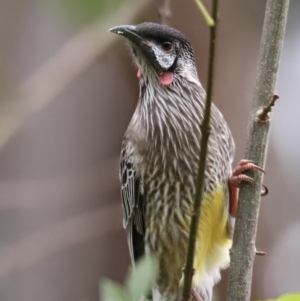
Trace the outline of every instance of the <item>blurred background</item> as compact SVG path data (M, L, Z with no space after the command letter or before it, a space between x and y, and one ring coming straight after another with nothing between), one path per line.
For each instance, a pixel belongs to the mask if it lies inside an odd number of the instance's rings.
M110 27L122 24L134 24L145 21L159 22L158 10L163 1L153 0L61 0L45 1L29 0L0 0L0 261L0 301L98 301L98 281L104 277L122 282L130 264L125 235L123 230L118 177L118 161L122 137L134 110L138 96L136 71L122 39L107 32ZM291 0L286 34L277 87L280 98L275 108L266 168L265 184L270 190L269 195L262 200L257 242L257 249L267 251L268 256L256 258L252 299L274 298L281 294L300 290L300 196L300 184L298 172L300 168L299 112L300 54L300 1ZM243 157L249 113L266 0L233 0L221 2L214 100L225 116L233 133L237 147L235 164ZM208 44L208 29L193 0L171 0L172 14L170 24L184 33L194 46L200 79L206 87ZM225 300L227 272L216 289L216 300ZM210 8L210 0L203 3Z

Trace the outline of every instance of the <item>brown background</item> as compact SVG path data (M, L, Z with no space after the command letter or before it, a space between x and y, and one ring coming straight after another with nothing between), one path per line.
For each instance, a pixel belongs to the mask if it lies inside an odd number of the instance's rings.
M121 282L130 263L122 223L118 177L118 158L122 136L134 110L138 95L137 81L131 59L121 38L113 46L45 105L18 125L8 141L1 146L0 167L0 301L98 301L98 283L101 278L108 277ZM300 271L299 267L300 251L300 190L299 171L300 163L299 116L300 108L299 95L300 73L300 1L291 0L290 11L277 88L281 97L276 106L267 161L265 183L271 192L263 199L258 230L257 248L269 252L265 258L256 258L252 299L264 299L278 296L284 293L300 290ZM29 104L25 102L20 106L16 99L22 99L18 92L21 84L43 64L60 51L61 47L84 26L68 22L67 11L63 11L53 2L26 0L0 0L0 103L2 132L13 127L11 116L12 112L17 120L27 112ZM243 156L246 132L265 5L265 0L232 0L221 1L220 24L214 100L225 116L232 130L237 146L235 163ZM193 1L173 0L171 24L183 32L191 41L195 50L200 79L206 85L208 29ZM139 16L136 22L149 21L158 22L157 9L161 3L157 0L151 6L147 13ZM217 288L216 300L225 300L226 272L222 282ZM36 85L37 91L45 91L45 87ZM99 41L105 37L99 35Z

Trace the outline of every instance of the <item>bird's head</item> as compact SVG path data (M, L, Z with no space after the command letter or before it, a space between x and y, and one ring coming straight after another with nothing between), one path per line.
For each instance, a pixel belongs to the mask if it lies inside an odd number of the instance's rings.
M158 82L163 86L169 86L177 79L181 77L193 82L198 82L198 80L193 50L187 38L177 30L166 26L154 23L143 23L136 26L128 25L117 26L109 30L112 32L123 36L129 40L134 60L138 68L138 77L142 80L146 79Z

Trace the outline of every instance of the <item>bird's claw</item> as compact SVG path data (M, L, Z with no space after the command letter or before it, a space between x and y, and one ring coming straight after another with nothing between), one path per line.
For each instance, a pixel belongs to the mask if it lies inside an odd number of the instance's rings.
M267 195L269 191L267 187L266 186L262 184L263 188L261 191L261 196L266 196Z
M239 162L237 167L233 170L232 175L229 179L230 195L230 211L231 215L235 216L236 214L237 208L238 192L239 186L242 181L247 182L253 185L255 184L255 180L252 178L244 174L241 174L245 171L250 170L256 170L265 173L265 172L262 168L257 165L254 164L254 161L246 159L244 159ZM261 195L264 196L268 194L268 190L266 186L263 185L263 190L261 191Z
M232 175L229 180L229 182L231 187L236 187L238 188L241 182L244 181L248 182L254 185L255 183L254 179L250 177L243 174L241 173L248 170L255 170L263 172L265 175L265 172L262 168L257 165L254 164L254 161L246 159L244 159L239 162L237 167L233 170ZM264 185L264 191L268 191L266 187Z
M245 159L241 160L240 161L237 167L233 170L232 175L235 176L241 175L241 173L247 170L257 170L263 172L265 175L265 171L260 167L254 164L254 161Z
M252 178L248 176L243 174L240 174L236 176L232 176L229 181L230 181L230 185L233 187L234 187L238 188L241 182L243 181L251 183L253 185L255 184L255 180Z

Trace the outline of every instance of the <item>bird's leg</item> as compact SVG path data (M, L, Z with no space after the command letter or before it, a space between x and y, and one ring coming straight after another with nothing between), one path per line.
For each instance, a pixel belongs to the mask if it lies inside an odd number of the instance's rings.
M233 170L232 175L229 179L230 199L230 208L229 210L231 215L234 217L236 216L238 198L239 186L242 181L245 181L255 185L255 181L250 177L241 173L247 170L258 170L262 172L264 172L264 170L260 167L254 164L253 160L248 160L244 159L239 162L237 167ZM267 187L263 187L265 188L263 195L266 195L267 191Z
M198 293L195 289L196 288L192 288L191 293L195 301L203 301L199 294Z

